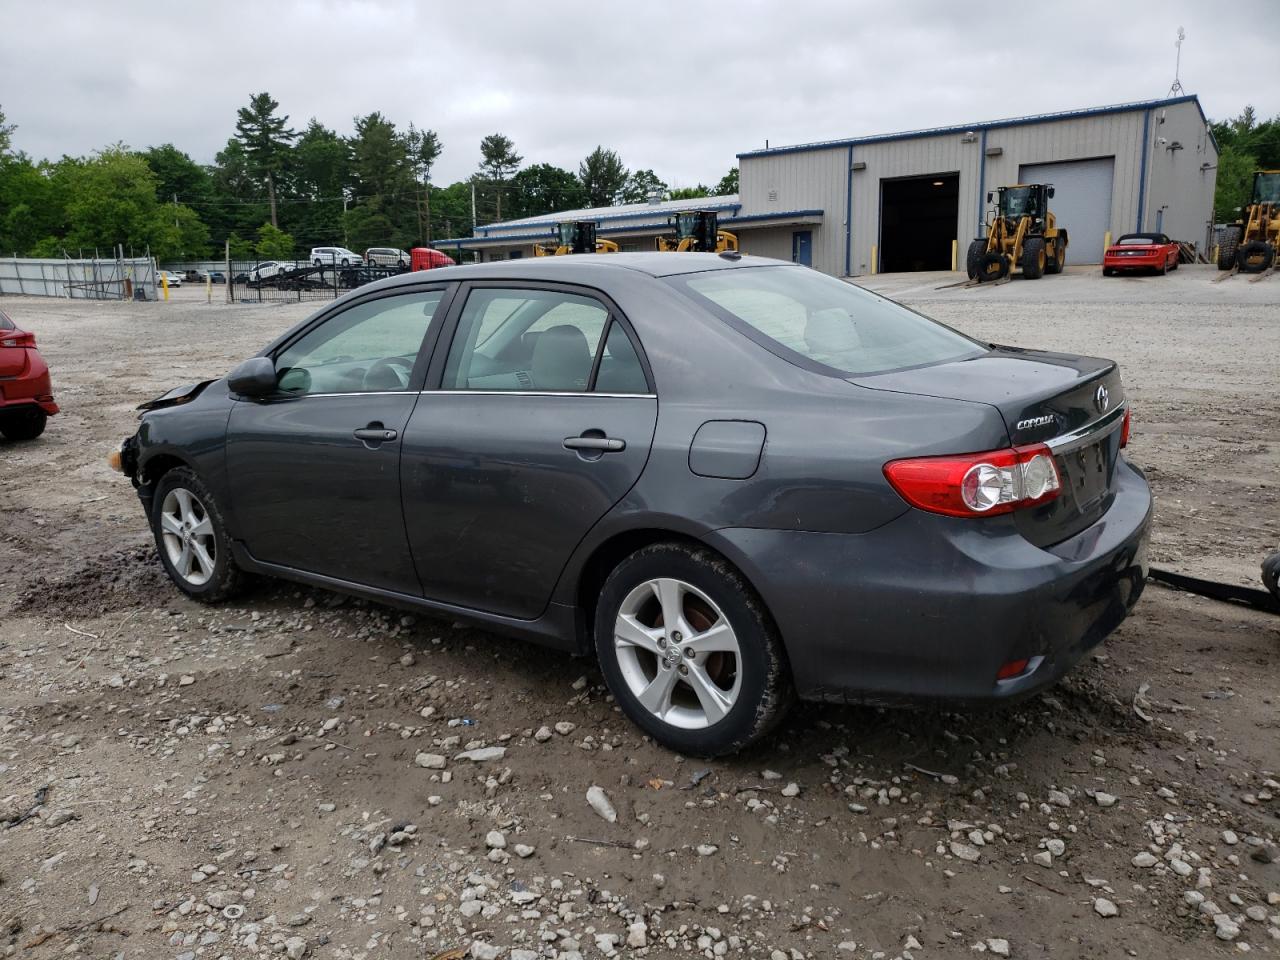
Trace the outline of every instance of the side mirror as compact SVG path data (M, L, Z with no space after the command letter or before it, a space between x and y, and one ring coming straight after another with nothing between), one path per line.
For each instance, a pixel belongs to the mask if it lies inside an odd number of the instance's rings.
M1047 198L1053 198L1055 194L1054 187L1050 186L1047 190Z
M236 366L227 376L228 387L235 393L250 398L259 398L268 395L276 390L277 380L274 362L268 357L254 357Z

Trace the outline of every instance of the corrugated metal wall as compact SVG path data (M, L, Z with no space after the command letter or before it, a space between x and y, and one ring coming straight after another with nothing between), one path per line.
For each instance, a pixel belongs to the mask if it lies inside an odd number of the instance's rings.
M1161 230L1176 240L1195 243L1203 250L1212 245L1213 205L1218 159L1218 154L1194 103L1187 102L1153 110L1149 133L1151 140L1147 199L1142 230L1155 231L1159 220ZM1175 143L1181 143L1180 149L1169 149Z
M60 297L76 299L123 299L140 289L148 300L157 300L158 294L155 261L149 258L113 259L38 259L0 258L0 294Z
M740 162L740 184L741 216L800 210L824 210L822 223L794 228L813 230L813 268L838 276L844 274L844 245L848 158L847 146L828 149L771 155L755 158L743 157ZM785 252L766 254L790 260L791 231L787 229Z

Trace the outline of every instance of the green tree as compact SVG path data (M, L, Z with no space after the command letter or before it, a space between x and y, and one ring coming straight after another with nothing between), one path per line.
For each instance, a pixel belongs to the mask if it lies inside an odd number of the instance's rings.
M205 258L209 251L209 229L194 210L184 205L172 203L158 207L153 225L149 233L149 244L152 255L159 261L181 261Z
M480 146L481 152L480 175L493 186L496 196L496 220L502 220L502 198L507 180L519 167L524 158L515 152L514 144L511 139L499 133L494 133L483 138Z
M17 126L5 123L6 118L2 109L0 109L0 156L8 153L11 148L11 137Z
M622 202L627 203L644 203L649 199L650 195L656 193L660 199L664 199L669 186L663 181L650 169L641 169L631 173L627 180L622 192Z
M257 229L257 241L254 246L254 253L263 260L294 260L297 247L294 236L268 223L264 223Z
M579 167L578 175L587 197L588 204L593 207L603 207L615 204L625 188L628 178L628 172L616 152L598 147L582 161Z
M253 258L253 244L249 241L240 237L237 233L233 232L226 237L226 242L229 247L229 253L232 260L249 260Z
M416 186L418 218L418 244L429 243L432 235L430 195L431 191L431 171L442 150L442 144L435 130L418 130L411 121L406 137L406 146Z
M212 179L208 169L195 162L191 157L173 145L168 143L144 150L140 154L155 175L158 198L162 201L171 201L176 197L179 202L190 204L207 204L212 198Z
M739 167L733 166L721 179L712 192L714 196L726 196L738 194L740 189L739 184Z
M441 225L441 232L444 237L449 238L468 236L474 232L475 225L471 216L471 194L472 184L468 181L459 181L435 191L433 197L434 215L437 223Z
M159 206L156 195L156 179L145 160L118 144L100 151L93 159L83 161L65 160L59 163L61 178L67 191L66 214L68 224L67 245L74 248L94 249L103 253L119 244L139 252L145 249L158 222Z
M309 201L290 211L289 225L300 247L331 245L341 241L344 199L350 191L351 175L350 143L334 131L325 127L313 118L294 146L291 167L294 187L297 195Z
M702 183L692 187L680 187L671 189L669 193L670 199L675 200L690 199L701 198L711 196L711 189Z
M586 205L586 195L581 183L572 172L549 164L535 164L520 170L511 180L509 217L522 218L575 209Z
M277 207L277 180L287 163L290 146L298 134L287 126L289 116L276 114L280 104L267 93L252 94L248 107L238 108L235 135L243 146L249 172L267 186L271 224L278 226Z
M1251 200L1253 172L1257 169L1280 169L1280 116L1260 122L1253 107L1248 104L1239 115L1229 120L1214 122L1210 126L1219 147L1219 158L1215 196L1215 218L1220 221L1230 221L1237 217L1237 211Z

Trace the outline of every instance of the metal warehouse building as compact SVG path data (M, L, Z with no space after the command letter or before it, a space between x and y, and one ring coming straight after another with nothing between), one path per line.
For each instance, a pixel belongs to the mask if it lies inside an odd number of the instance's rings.
M437 243L438 248L476 249L484 260L532 254L532 243L549 238L558 220L595 219L600 235L617 240L624 249L649 249L675 209L717 209L723 228L737 232L743 252L801 262L837 276L896 271L954 269L985 219L987 192L1007 183L1044 182L1056 187L1050 206L1069 236L1068 263L1100 263L1107 236L1153 230L1207 249L1210 241L1218 151L1197 96L1180 97L925 130L755 150L739 154L740 195L575 211L479 227L475 237Z

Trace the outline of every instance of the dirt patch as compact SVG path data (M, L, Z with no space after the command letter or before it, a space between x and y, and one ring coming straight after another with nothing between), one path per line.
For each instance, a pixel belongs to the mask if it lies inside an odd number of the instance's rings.
M92 619L108 613L153 604L171 585L154 549L134 548L109 553L52 576L36 575L20 591L11 611L16 615L40 615L70 619Z

